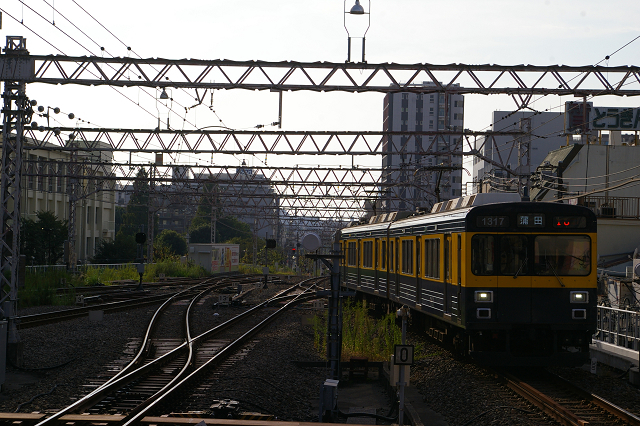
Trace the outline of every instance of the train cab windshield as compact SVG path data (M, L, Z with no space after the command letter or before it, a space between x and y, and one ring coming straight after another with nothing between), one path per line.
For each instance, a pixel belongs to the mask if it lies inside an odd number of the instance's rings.
M591 239L585 235L502 235L476 234L472 237L471 248L472 272L476 275L509 275L513 276L534 275L543 276L548 275L581 276L589 275L591 271Z

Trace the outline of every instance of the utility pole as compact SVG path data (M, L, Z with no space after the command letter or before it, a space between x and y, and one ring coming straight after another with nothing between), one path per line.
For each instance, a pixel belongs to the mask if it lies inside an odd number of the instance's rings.
M518 138L517 147L518 145L518 165L516 170L518 177L518 187L520 195L523 200L529 200L530 181L531 169L530 159L531 137L531 132L532 128L531 117L528 117L520 119L519 124L520 130L525 134Z
M2 158L1 156L0 211L0 270L6 273L0 273L2 311L4 318L9 318L8 327L8 354L17 365L21 366L21 344L15 320L17 308L19 255L19 246L22 165L24 130L25 125L30 123L33 111L27 97L25 80L34 74L34 65L20 61L20 57L28 55L25 38L18 36L9 36L6 41L5 54L10 55L5 60L3 74L4 84L3 99ZM1 365L2 372L3 374L5 365ZM12 76L13 80L4 76ZM3 334L0 338L5 339Z
M72 149L70 153L70 161L67 167L69 177L67 179L67 191L69 203L68 232L68 269L73 272L76 271L77 265L76 240L76 209L78 197L79 182L78 177L80 174L81 167L78 162L78 143L74 141L75 137L73 133L69 135L68 145Z
M341 375L340 366L342 347L342 297L355 296L354 291L346 292L340 292L340 261L345 257L341 252L340 244L341 232L337 231L334 238L331 254L305 254L306 258L322 261L331 272L331 289L316 292L317 296L328 296L327 358L329 366L327 378L321 387L319 421L337 416L337 386ZM314 251L321 247L319 237L316 244L303 244L308 251ZM304 237L303 241L308 240Z
M210 195L211 213L210 236L210 244L216 244L217 222L217 191L213 184L212 185Z
M154 193L154 183L155 171L156 165L152 163L150 167L149 181L148 204L148 218L147 253L147 263L153 263L153 249L154 231L155 216ZM159 161L156 159L156 163Z

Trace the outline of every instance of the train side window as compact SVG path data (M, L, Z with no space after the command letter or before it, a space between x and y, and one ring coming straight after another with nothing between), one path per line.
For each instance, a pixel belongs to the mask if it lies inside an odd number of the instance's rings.
M471 257L472 273L475 275L494 275L495 273L494 269L495 257L495 238L491 235L473 235L471 242Z
M413 274L413 240L402 240L402 257L401 272L407 274Z
M500 239L500 273L503 275L511 275L515 276L528 274L528 239L526 236L518 235L503 235Z
M348 242L347 249L347 265L350 266L357 266L356 244L356 242Z
M440 278L440 265L439 261L440 247L440 239L426 239L424 242L424 257L425 261L424 276L432 278Z
M384 270L386 269L387 259L387 242L383 240L382 242L381 240L381 269Z
M588 236L572 235L547 235L543 236L536 236L534 242L534 270L537 275L558 275L581 276L589 275L591 271L591 241Z
M373 242L371 241L364 241L362 246L363 256L362 262L362 266L366 268L372 268L373 266Z

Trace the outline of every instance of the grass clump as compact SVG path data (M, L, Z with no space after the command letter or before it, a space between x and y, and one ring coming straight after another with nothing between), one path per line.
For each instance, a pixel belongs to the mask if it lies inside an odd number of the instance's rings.
M45 273L27 273L25 277L25 285L18 289L18 308L46 305L70 305L75 303L75 293L72 288L80 284L78 278L64 271L49 271ZM71 287L71 291L62 292L57 290L68 286Z
M113 281L130 280L139 281L139 275L135 264L129 264L119 268L111 268L103 266L94 266L88 265L80 274L74 275L65 271L55 270L33 273L27 272L25 276L25 285L18 290L18 309L35 306L50 305L74 305L76 293L75 288L80 287L100 285L111 285ZM143 281L150 282L157 281L159 274L164 273L166 277L183 277L198 278L208 275L205 269L191 262L167 261L145 266L145 272L143 276Z
M366 357L371 361L386 361L394 350L394 345L401 343L401 330L395 323L395 313L390 313L379 319L373 318L369 316L366 304L347 301L343 307L342 348L342 357L344 361L352 357ZM326 315L315 317L313 322L314 332L314 343L320 353L326 354L326 340L327 332Z
M180 277L199 278L208 275L207 271L203 267L191 262L185 262L164 261L145 266L145 272L143 276L143 281L156 281L161 273L165 274L165 277ZM137 272L135 277L139 279Z

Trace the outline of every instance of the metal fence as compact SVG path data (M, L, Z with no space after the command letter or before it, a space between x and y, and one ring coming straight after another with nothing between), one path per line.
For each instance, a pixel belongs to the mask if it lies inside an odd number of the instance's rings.
M26 273L40 273L57 270L58 271L66 271L66 265L35 265L31 266L26 266ZM130 266L135 267L136 263L128 263L124 264L85 264L77 266L78 271L84 271L90 268L101 268L122 269L126 268Z
M640 219L640 197L585 196L578 199L578 204L588 207L594 211L598 217L607 218L630 219Z
M602 306L597 306L597 331L593 339L597 340L634 350L640 350L640 312L624 310Z

